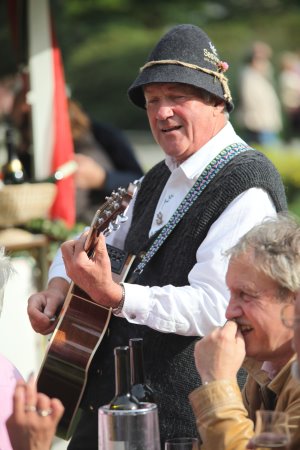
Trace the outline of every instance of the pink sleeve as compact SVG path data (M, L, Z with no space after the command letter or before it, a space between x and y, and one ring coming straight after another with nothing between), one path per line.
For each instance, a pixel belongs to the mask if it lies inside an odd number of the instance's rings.
M7 432L5 423L7 419L12 413L12 399L15 387L17 380L21 379L23 378L19 372L9 360L0 354L0 397L1 401L0 416L0 438L1 448L4 448L8 450L12 450Z

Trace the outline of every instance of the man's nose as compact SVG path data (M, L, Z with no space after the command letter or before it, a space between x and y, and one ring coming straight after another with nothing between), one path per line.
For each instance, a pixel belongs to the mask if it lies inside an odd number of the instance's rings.
M237 300L232 296L231 297L229 303L226 310L225 316L227 320L231 320L239 317L242 316L243 312L241 306Z
M158 108L156 118L157 116L157 120L165 120L173 116L173 110L171 106L169 104L165 103L161 103Z

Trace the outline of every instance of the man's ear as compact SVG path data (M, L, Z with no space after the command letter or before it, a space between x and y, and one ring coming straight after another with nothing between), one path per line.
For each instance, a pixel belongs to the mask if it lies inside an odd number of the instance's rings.
M213 114L216 116L219 115L219 114L224 112L225 107L225 103L223 101L219 101L217 100L214 105L214 110Z
M289 304L294 306L295 308L297 300L298 297L298 301L300 300L299 293L300 292L292 292L290 291L286 297L284 301L283 305L287 305Z
M290 299L291 297L291 302L294 303L296 302L297 297L299 297L300 299L300 293L298 290L297 292L292 292L291 295Z

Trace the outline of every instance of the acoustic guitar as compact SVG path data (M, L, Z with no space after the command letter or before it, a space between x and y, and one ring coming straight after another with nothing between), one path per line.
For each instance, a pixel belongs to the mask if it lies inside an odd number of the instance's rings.
M59 316L57 325L50 339L37 379L37 390L51 397L60 398L65 408L64 414L58 425L56 434L63 439L69 439L78 419L77 413L86 384L89 368L94 355L104 336L111 316L111 308L105 308L96 303L82 290L72 282ZM106 236L118 228L127 218L124 213L137 187L131 183L127 189L120 188L110 196L95 214L85 244L85 250L90 258L92 258L101 231ZM111 246L107 245L108 252L110 256L113 279L117 282L124 281L134 258L123 251Z

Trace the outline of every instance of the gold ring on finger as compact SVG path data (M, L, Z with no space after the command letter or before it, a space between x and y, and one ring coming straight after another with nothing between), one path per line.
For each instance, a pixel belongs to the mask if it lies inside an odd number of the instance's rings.
M25 408L25 412L35 412L37 411L36 406L32 405L27 405L26 403L24 410Z

